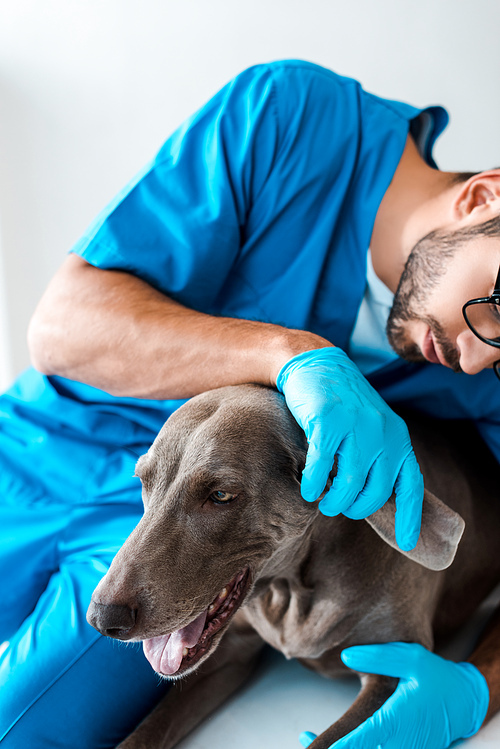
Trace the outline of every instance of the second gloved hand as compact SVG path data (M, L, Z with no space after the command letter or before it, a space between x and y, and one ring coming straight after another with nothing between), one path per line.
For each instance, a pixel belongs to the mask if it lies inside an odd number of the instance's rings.
M373 715L351 732L331 745L330 749L374 749L379 746L385 749L447 749L454 740L471 736L479 730L487 713L489 701L489 690L485 679L476 667L469 663L453 663L427 650L419 644L397 642L377 645L354 646L343 651L341 657L345 664L358 672L380 674L399 678L400 682L392 695ZM299 737L303 747L308 747L316 737L312 732L305 732Z
M353 519L360 519L371 515L387 501L395 488L396 494L396 540L401 549L406 550L414 549L419 537L423 495L423 481L404 420L396 415L368 382L357 367L340 348L330 347L302 353L288 361L281 369L277 379L277 388L284 394L287 406L305 433L309 444L301 486L302 496L309 501L315 501L324 490L336 456L338 460L336 476L330 489L318 506L323 514L331 516L341 513Z

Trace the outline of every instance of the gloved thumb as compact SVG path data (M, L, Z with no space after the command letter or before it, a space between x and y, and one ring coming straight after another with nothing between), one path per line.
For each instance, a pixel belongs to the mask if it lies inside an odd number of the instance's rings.
M316 739L317 735L309 731L305 731L300 734L299 739L303 747L307 747Z
M421 652L429 654L422 646L408 643L396 642L394 643L374 644L355 646L344 649L341 653L341 659L345 665L352 669L360 672L377 674L397 678L408 678L415 674L416 668L416 653Z

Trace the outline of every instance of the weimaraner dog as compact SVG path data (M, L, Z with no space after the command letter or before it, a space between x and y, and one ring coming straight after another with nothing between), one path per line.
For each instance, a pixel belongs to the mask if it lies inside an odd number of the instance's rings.
M347 674L338 654L344 647L374 642L409 641L432 648L435 638L450 633L465 621L500 580L498 465L469 426L428 424L417 417L407 421L426 485L421 537L415 550L403 554L394 543L394 498L365 521L323 517L316 506L301 499L300 482L307 447L305 438L277 392L260 386L249 385L217 389L191 399L169 418L146 455L138 460L136 471L142 482L145 513L94 592L87 618L101 633L122 640L143 642L144 653L155 671L181 683L181 689L173 687L150 715L120 745L120 749L170 749L239 687L249 675L264 641L327 677ZM360 694L345 715L314 740L311 749L324 749L368 718L392 693L398 680L364 674Z

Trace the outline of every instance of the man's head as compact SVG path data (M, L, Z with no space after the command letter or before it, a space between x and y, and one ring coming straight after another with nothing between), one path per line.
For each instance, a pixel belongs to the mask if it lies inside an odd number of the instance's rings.
M500 169L473 175L468 174L454 179L452 214L455 220L444 228L432 231L417 242L408 256L395 296L387 327L388 340L399 355L411 361L435 361L450 367L455 371L463 371L472 374L492 365L500 356L500 350L479 340L469 328L462 314L462 307L470 299L490 296L493 292L500 267Z

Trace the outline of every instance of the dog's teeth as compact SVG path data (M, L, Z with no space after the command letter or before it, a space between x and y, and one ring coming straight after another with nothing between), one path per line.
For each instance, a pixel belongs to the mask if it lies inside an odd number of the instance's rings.
M188 648L186 647L185 646L182 652L182 656L184 657L188 655Z
M215 607L215 603L212 603L208 608L208 612L211 613L212 613L216 606Z
M229 592L227 587L224 587L221 592L220 592L218 597L222 600L226 598Z

